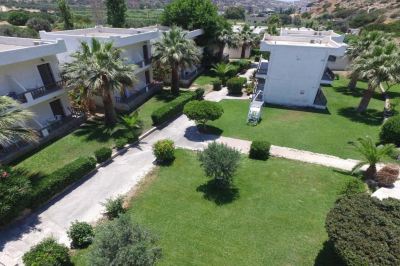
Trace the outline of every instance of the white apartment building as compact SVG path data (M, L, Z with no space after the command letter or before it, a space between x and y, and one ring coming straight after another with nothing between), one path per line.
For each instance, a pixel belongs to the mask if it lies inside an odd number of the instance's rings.
M35 116L26 123L32 128L37 130L38 134L41 138L39 144L59 135L66 131L69 127L76 124L75 117L69 103L67 93L64 89L59 72L59 63L56 55L66 51L65 43L61 40L51 41L45 40L5 37L0 37L0 95L4 96L8 96L20 102L22 108L30 110ZM23 143L16 139L14 144L0 147L0 162L6 163L38 145L31 145L27 143Z
M274 104L290 106L311 107L325 109L327 101L320 88L321 84L329 84L333 78L331 71L327 67L328 61L331 56L340 57L344 55L347 47L343 42L343 37L333 32L317 32L306 29L281 29L281 36L271 36L267 34L261 42L260 51L270 52L270 60L261 60L259 66L256 76L258 78L257 91L262 91L262 97L264 102Z
M58 57L61 63L69 62L71 59L71 54L79 50L81 46L81 42L91 42L92 39L95 38L102 42L113 42L115 47L122 49L123 53L122 55L129 63L137 65L135 72L137 78L137 82L133 87L125 88L123 92L115 93L114 98L116 108L122 111L128 111L140 105L148 98L161 88L160 84L153 81L153 73L151 65L151 40L158 39L160 32L155 29L132 29L112 28L97 26L92 28L53 32L40 31L40 38L45 39L56 40L61 39L65 41L67 51L58 55ZM102 102L101 97L94 97L97 105L101 106Z

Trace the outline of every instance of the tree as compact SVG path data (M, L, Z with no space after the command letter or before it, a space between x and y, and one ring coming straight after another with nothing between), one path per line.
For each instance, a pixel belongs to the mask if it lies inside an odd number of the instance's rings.
M328 214L326 220L326 229L330 240L334 244L335 250L342 259L345 265L353 266L360 265L400 265L400 219L398 214L400 211L400 201L393 199L386 199L382 201L364 193L358 194L341 198L336 202L334 207Z
M12 25L19 26L25 26L25 25L29 19L30 15L29 15L30 13L26 11L18 10L14 11L9 12L7 19L7 22Z
M225 28L218 32L216 41L219 47L219 51L218 56L220 61L224 60L223 59L225 46L227 45L231 48L238 48L240 40L238 35L233 33L231 27L231 25L229 25L229 29Z
M111 25L113 26L111 27L121 28L125 26L126 20L126 13L127 9L126 2L125 0L106 0L107 14L107 23Z
M172 0L171 3L164 7L164 11L161 17L162 24L166 26L171 26L175 25L181 27L186 30L203 29L205 32L205 38L210 39L215 39L216 34L220 26L221 19L217 12L217 7L213 4L211 0Z
M176 27L172 27L170 31L164 32L161 40L155 43L154 47L155 47L154 57L160 64L167 65L171 66L171 92L174 94L179 94L179 72L180 68L190 67L196 64L200 63L200 54L193 40L187 38L185 33L180 28Z
M9 97L5 96L0 96L0 145L6 146L14 143L17 141L24 141L33 142L37 141L38 137L37 133L32 129L26 125L28 120L33 117L33 113L32 113L25 109L21 109L19 103Z
M360 162L356 164L352 170L354 172L360 169L363 165L368 165L368 168L365 173L365 177L369 179L375 179L377 171L376 166L385 156L390 156L393 152L395 148L394 144L389 144L380 146L376 146L376 145L370 137L368 137L359 139L357 144L355 144L355 149L364 157Z
M246 50L250 47L255 45L259 43L260 39L258 35L252 33L251 29L250 29L249 25L246 24L242 29L240 33L239 34L240 41L242 48L241 54L241 58L245 58L246 56Z
M44 30L45 31L50 32L52 29L51 23L47 20L42 18L35 17L30 19L29 19L26 24L27 27L34 30L39 32L40 31Z
M382 32L378 31L367 32L362 34L359 38L351 39L349 46L346 53L349 59L353 61L362 56L366 53L370 51L375 45L381 46L391 40L391 36ZM360 74L353 69L351 76L351 79L348 85L348 90L354 90L356 87L358 79Z
M101 94L103 103L105 115L105 124L109 126L114 126L117 121L113 98L114 93L124 94L124 86L132 86L136 81L136 77L134 73L135 66L126 64L121 55L121 50L114 48L113 43L102 43L96 39L92 39L91 44L83 42L80 50L72 55L73 61L64 65L62 74L66 82L67 87L76 88L83 88L82 96L86 98L90 97L95 94Z
M229 6L225 11L224 16L226 19L243 20L245 19L245 10L243 7L239 6Z
M208 146L203 152L199 153L199 160L201 163L201 165L204 169L206 175L214 179L215 183L219 188L224 189L229 188L232 182L232 178L236 171L239 163L240 157L240 153L236 150L227 146L228 145L211 142Z
M61 15L64 25L64 30L70 30L74 28L73 17L72 13L71 12L70 7L67 2L67 0L57 0L58 7L60 11L60 15Z
M224 112L222 107L221 107L219 103L215 102L207 101L191 101L185 105L183 113L191 120L193 120L198 124L204 129L208 121L214 121L220 118Z
M147 266L154 265L161 257L161 248L156 246L157 241L155 237L147 231L137 224L131 222L130 218L126 215L121 215L119 218L105 224L99 226L88 256L89 260L89 265L97 266L110 265L134 265Z
M139 113L137 111L129 115L123 115L120 117L118 125L114 128L113 133L113 135L119 136L123 136L128 139L133 139L136 135L137 131L141 128L141 122L139 117Z
M224 86L225 86L230 72L234 70L236 68L232 66L234 65L222 63L217 63L219 64L214 65L212 69L211 69L221 81Z
M353 71L359 74L361 78L368 80L368 88L365 92L358 107L357 112L360 113L364 112L367 108L371 99L374 94L377 87L381 87L384 92L383 84L388 83L397 82L399 79L398 75L400 74L400 58L398 46L394 42L390 42L382 46L374 46L372 50L357 58L354 62L353 67Z

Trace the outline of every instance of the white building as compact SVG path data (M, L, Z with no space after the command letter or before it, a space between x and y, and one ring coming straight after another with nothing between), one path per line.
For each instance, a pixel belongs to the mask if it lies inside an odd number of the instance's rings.
M133 29L111 28L98 26L94 28L52 32L41 31L40 35L42 39L49 39L53 40L62 39L66 42L67 52L57 55L61 63L69 62L71 59L70 55L79 50L81 46L81 42L89 42L94 38L102 42L113 42L114 46L123 50L122 56L126 59L128 63L137 65L135 72L137 78L137 82L133 87L125 88L123 92L115 93L114 98L116 108L123 111L131 110L139 105L161 88L159 83L153 83L153 73L151 65L151 40L157 39L160 33L155 29ZM101 98L97 96L95 99L97 105L101 106L102 102Z
M267 103L291 106L326 108L327 101L320 88L321 84L329 84L333 79L332 73L327 67L329 57L333 56L340 57L344 55L347 47L343 42L343 37L332 32L315 32L311 30L306 30L282 29L280 36L274 36L266 35L260 44L261 51L270 52L270 57L269 61L261 60L256 76L258 79L257 89L263 91L263 100Z
M224 54L228 55L230 59L240 59L242 54L242 47L239 46L238 48L233 48L226 46L224 50ZM254 35L262 35L266 32L267 28L266 26L250 26L250 29ZM242 30L243 26L241 25L233 25L231 30L235 33L240 33ZM251 54L252 47L247 47L244 58L250 58Z
M32 39L5 37L0 37L0 95L4 96L8 96L20 102L22 108L30 110L35 116L28 122L28 126L38 131L38 134L41 138L40 143L62 134L69 128L77 124L72 113L68 99L67 93L64 89L59 72L59 63L56 55L66 51L65 43L61 40L53 41ZM32 145L15 140L15 144L0 147L0 159L2 163L6 163L28 150L34 148Z

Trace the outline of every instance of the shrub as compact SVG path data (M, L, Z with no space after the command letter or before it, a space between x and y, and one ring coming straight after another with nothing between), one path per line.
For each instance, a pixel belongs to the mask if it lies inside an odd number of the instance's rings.
M329 213L326 220L326 227L329 237L333 244L338 254L347 265L400 265L400 217L398 214L400 211L400 201L391 199L381 201L367 194L359 194L341 198L336 203L334 207Z
M71 245L74 248L85 248L91 244L93 240L94 236L94 232L93 227L89 224L85 222L80 222L76 221L71 224L71 225L67 233L72 242Z
M164 140L160 140L156 142L153 146L153 153L156 158L157 162L162 163L168 163L172 162L175 158L175 149L174 142L171 140L166 139Z
M243 78L236 77L229 79L227 82L227 86L229 93L229 94L236 95L241 95L244 84L247 82L246 78Z
M271 145L269 142L265 141L253 141L250 148L249 157L252 159L263 160L267 160L269 157L270 153L270 149Z
M0 25L0 35L3 36L13 37L28 38L38 38L38 34L36 31L29 28L24 28L16 26L10 25Z
M399 166L394 164L390 164L385 166L379 171L378 172L376 178L377 181L379 186L386 187L393 187L393 185L397 180L399 176Z
M232 183L232 179L237 169L239 163L240 157L240 153L236 150L231 148L224 144L219 144L215 142L209 144L207 148L203 152L199 153L199 160L207 176L213 178L219 188L228 188Z
M366 184L362 181L359 179L358 179L355 178L346 183L346 184L340 192L339 194L341 195L345 195L347 196L356 194L365 193L366 191Z
M214 91L218 91L222 89L222 81L220 79L216 79L218 80L213 81L213 89Z
M235 77L240 71L240 66L232 64L229 65L231 65L230 69L231 67L230 71L227 72L226 76L230 78Z
M96 166L96 160L92 157L81 157L46 176L37 180L33 180L33 191L31 201L31 207L36 207L50 199L56 194L60 192L70 185L74 182L80 179L92 171Z
M205 92L206 91L202 88L197 88L195 91L197 101L198 100L202 100L204 96Z
M194 120L197 124L199 124L204 128L207 122L211 120L212 121L219 119L222 115L224 111L220 104L216 102L206 101L193 101L186 104L183 112L190 120Z
M10 24L17 26L25 26L30 17L29 14L29 12L18 10L14 11L9 12L7 22Z
M380 134L380 138L383 143L392 143L398 146L400 146L400 115L398 115L388 119L383 125Z
M241 72L246 70L250 68L251 66L251 61L249 60L244 59L240 59L240 60L234 62L233 64L238 66L239 67L239 71Z
M175 116L176 116L182 112L185 105L187 103L192 100L194 100L197 96L195 92L189 92L183 94L170 102L159 108L154 111L151 115L152 120L154 125L157 125L167 121Z
M161 249L157 245L157 240L151 233L134 223L132 223L127 215L122 215L121 217L98 227L95 238L88 255L88 265L98 266L105 265L144 265L148 266L155 265L157 261L161 258Z
M50 22L48 20L41 18L35 17L30 19L29 19L26 24L27 27L36 31L42 31L42 30L50 32L52 29Z
M117 150L121 150L122 149L128 144L128 140L125 138L118 138L115 142L115 147Z
M23 257L23 261L26 266L51 265L54 266L68 266L72 265L69 255L67 246L62 245L57 243L55 239L51 238L47 238L42 241L37 245L31 248L29 252L25 253Z
M112 154L112 150L110 148L106 147L102 147L94 152L95 157L98 163L101 163L106 161L111 158Z
M119 217L120 215L121 214L125 212L125 210L123 206L124 201L124 197L122 196L120 196L114 199L107 199L105 203L103 204L105 207L105 214L109 219L113 219Z
M8 167L0 167L0 224L5 224L9 222L20 214L20 212L24 210L29 201L29 197L31 192L31 184L29 179L23 171L14 170Z

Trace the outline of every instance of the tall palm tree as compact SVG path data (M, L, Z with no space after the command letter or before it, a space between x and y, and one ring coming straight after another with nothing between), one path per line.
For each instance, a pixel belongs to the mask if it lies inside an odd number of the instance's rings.
M169 65L171 68L171 92L174 94L179 94L179 81L180 77L179 72L180 68L192 67L194 65L200 63L200 54L198 49L194 41L187 38L186 33L183 32L183 30L177 27L172 27L170 31L164 32L161 40L155 43L155 48L154 57L160 64L165 65Z
M237 38L238 36L231 31L233 30L223 29L217 35L217 42L219 49L218 56L220 61L222 61L223 60L224 50L227 45L228 45L229 48L235 48L235 49L239 47L239 42L241 41Z
M386 82L390 82L397 81L400 74L399 49L396 43L391 42L381 46L375 46L370 52L366 53L354 61L353 67L354 71L358 73L360 77L368 80L368 88L365 92L357 109L358 114L364 112L367 108L371 99L375 92L376 88Z
M26 109L21 109L16 101L9 97L5 96L0 96L0 145L8 145L13 143L18 140L20 140L32 142L37 141L38 137L37 133L32 129L26 126L26 122L34 115Z
M126 64L125 59L122 58L120 49L116 49L111 42L102 43L93 37L90 46L87 42L82 42L80 50L72 55L73 61L64 65L62 73L68 87L75 88L82 88L82 95L86 98L96 95L101 95L104 107L105 117L105 124L109 126L115 125L117 121L117 117L114 105L113 94L117 93L124 95L126 86L132 86L136 81L136 77L134 73L136 67L133 65Z
M231 64L219 63L215 65L214 65L212 69L211 69L219 78L224 86L225 86L227 79L227 75L230 74L228 73L234 69L234 68Z
M258 35L252 33L252 32L249 26L246 24L242 29L240 33L239 32L239 37L242 49L241 52L241 58L245 58L246 56L246 50L250 47L255 45L259 43L260 39Z
M365 165L368 165L368 169L366 170L365 175L367 178L372 179L376 176L377 171L376 166L385 156L389 156L395 150L395 146L393 144L389 144L380 146L376 146L376 145L370 137L358 139L358 143L354 145L356 149L363 157L363 158L360 162L356 164L352 170L353 173L359 170Z
M392 39L391 35L380 31L372 31L361 35L358 39L350 43L349 47L346 52L346 53L350 60L354 61L366 53L376 45L381 46L388 42ZM351 78L347 88L350 90L355 90L358 80L360 76L354 69L351 74Z

